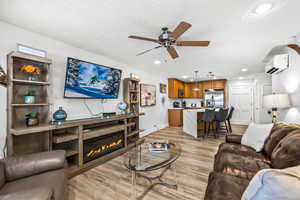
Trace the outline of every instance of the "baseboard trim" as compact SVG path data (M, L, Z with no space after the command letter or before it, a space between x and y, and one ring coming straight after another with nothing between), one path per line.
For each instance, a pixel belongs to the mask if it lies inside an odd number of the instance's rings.
M151 134L152 133L159 131L160 129L167 128L168 126L168 124L161 124L163 125L159 125L155 127L148 129L147 129L139 134L140 138L144 137Z

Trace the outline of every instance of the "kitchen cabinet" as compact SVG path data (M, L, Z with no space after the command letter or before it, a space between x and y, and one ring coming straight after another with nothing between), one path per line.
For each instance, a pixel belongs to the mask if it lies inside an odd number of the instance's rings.
M221 89L225 90L226 84L226 80L214 80L213 83L213 89Z
M226 88L226 80L224 79L220 79L218 80L214 80L204 81L202 82L203 86L203 92L204 94L206 90L212 89L225 90Z
M169 126L172 127L179 127L183 126L183 109L169 109L168 112L168 118Z
M202 83L200 81L199 83L195 82L196 83L191 83L191 90L189 99L190 98L199 98L199 99L203 97L202 87ZM200 89L198 90L195 89Z
M181 98L183 97L179 97L179 91L184 91L185 87L184 82L181 81L173 78L169 79L168 80L168 97L171 98Z
M211 89L215 89L222 90L226 91L226 80L224 79L195 82L185 82L178 80L174 78L170 78L169 80L168 78L168 94L169 98L186 98L203 99L205 91ZM184 95L183 96L179 96L179 91L183 91ZM196 92L195 88L199 88L201 90L197 91Z
M203 95L205 92L206 91L210 89L212 89L213 85L212 81L204 81L202 82L203 86Z
M190 98L191 94L191 85L192 87L191 83L184 83L184 98Z

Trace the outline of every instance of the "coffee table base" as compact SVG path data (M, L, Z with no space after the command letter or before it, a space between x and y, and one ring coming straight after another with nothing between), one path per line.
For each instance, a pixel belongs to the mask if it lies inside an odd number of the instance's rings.
M155 185L160 185L173 189L177 190L178 187L177 184L173 184L166 182L162 180L162 177L167 170L171 168L171 165L167 165L169 166L166 166L162 173L160 175L152 177L146 176L138 172L134 171L132 171L132 184L133 188L132 195L133 199L139 199L137 196L136 186L136 182L137 176L146 179L150 184L150 185L146 191L140 196L141 198L147 194ZM175 174L175 178L177 183L177 179L176 168L174 164Z

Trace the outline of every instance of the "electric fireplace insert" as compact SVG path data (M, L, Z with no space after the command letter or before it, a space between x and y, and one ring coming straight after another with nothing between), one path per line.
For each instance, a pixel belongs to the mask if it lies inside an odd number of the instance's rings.
M119 149L123 148L124 146L124 133L125 132L122 131L118 132L107 135L94 138L84 141L83 148L83 162L86 163L100 157Z

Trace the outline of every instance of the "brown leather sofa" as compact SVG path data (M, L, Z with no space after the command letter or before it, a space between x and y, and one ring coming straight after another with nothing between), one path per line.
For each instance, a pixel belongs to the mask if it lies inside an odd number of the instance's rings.
M300 165L300 126L295 124L289 124L277 123L272 129L269 137L266 141L262 152L258 153L253 149L241 144L242 135L228 135L226 138L226 142L221 144L215 157L214 167L214 171L209 174L208 183L204 200L240 200L244 191L252 178L259 170L269 168L283 169L284 168Z
M63 200L67 199L67 191L68 181L65 157L65 151L58 150L60 151L45 152L22 156L5 158L0 160L0 200Z

